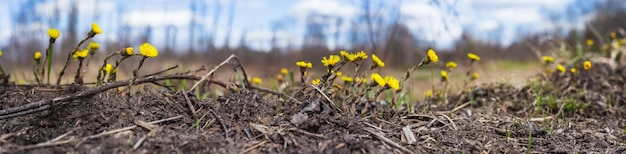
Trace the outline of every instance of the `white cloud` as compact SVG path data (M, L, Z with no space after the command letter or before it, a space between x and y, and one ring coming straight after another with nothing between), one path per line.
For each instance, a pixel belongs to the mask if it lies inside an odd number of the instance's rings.
M93 16L95 12L102 14L107 14L113 11L116 6L115 1L89 0L60 0L56 1L44 1L46 2L36 4L35 9L36 13L45 17L54 17L55 7L57 7L63 12L68 13L71 9L74 2L78 10L82 16L89 16L89 17Z
M333 0L302 0L297 2L293 7L289 9L289 13L299 19L306 19L307 15L314 13L327 16L334 17L350 18L354 17L358 12L357 8L353 6L346 4Z
M158 27L165 27L171 25L178 27L184 27L189 25L194 17L198 22L210 23L210 19L206 19L200 16L195 15L189 10L178 10L174 11L132 11L128 12L123 15L123 22L133 27L143 27L147 26Z

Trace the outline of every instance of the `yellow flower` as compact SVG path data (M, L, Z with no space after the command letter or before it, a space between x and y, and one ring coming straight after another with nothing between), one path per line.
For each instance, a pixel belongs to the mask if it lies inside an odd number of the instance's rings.
M111 74L113 70L113 66L112 65L107 63L103 68L103 70L104 70L106 74Z
M425 97L427 97L427 98L432 96L433 92L432 90L429 90L425 92Z
M379 86L384 87L386 83L384 78L381 75L377 73L373 73L371 76L371 80L377 83Z
M358 61L368 58L367 53L363 52L365 51L361 51L359 52L355 53L357 54L352 54L354 58L355 59L349 60L354 62L357 61Z
M358 77L354 80L358 83L358 82L367 83L368 81L368 80L363 78L363 79Z
M262 83L262 79L257 77L253 77L252 79L252 83L255 84L257 84L258 85Z
M312 68L312 63L303 61L299 61L295 63L297 64L296 65L302 68Z
M562 73L566 71L565 67L563 65L559 64L557 66L557 70Z
M433 49L429 49L427 53L428 63L431 62L437 63L438 61L438 57L436 53Z
M473 73L472 79L475 80L479 78L479 73L475 72L476 73Z
M473 61L480 61L480 57L477 55L473 53L469 53L468 52L467 57Z
M444 70L443 70L439 73L441 73L442 80L445 80L443 81L448 80L448 72Z
M92 23L92 27L91 31L95 34L101 34L102 32L102 31L99 26L98 24L94 23Z
M155 47L148 43L143 43L143 44L139 46L139 48L140 54L144 56L149 58L153 58L158 56L158 51Z
M583 64L584 71L585 70L590 70L592 66L591 62L589 61L585 61Z
M399 82L395 77L391 76L385 76L384 80L385 80L387 86L395 90L399 90L400 88L400 84Z
M318 85L322 82L321 81L319 78L317 79L312 80L312 84L314 85Z
M99 48L99 44L93 41L92 41L88 44L88 48L91 50L95 50Z
M81 51L74 52L73 57L73 58L77 60L82 59L86 57L87 57L87 56L89 52L89 50L85 49Z
M618 45L622 45L626 44L626 40L624 39L618 39L617 41Z
M547 63L552 63L554 60L555 59L551 56L542 56L542 60Z
M446 63L446 67L451 70L457 67L457 63L453 61L450 61Z
M586 42L587 46L593 46L594 44L594 40L590 39L587 39Z
M38 51L34 53L34 59L37 61L39 61L41 57L42 56L40 51Z
M3 54L1 50L0 51L0 58L2 55Z
M577 73L577 69L575 68L571 68L570 71L575 74Z
M130 56L134 54L134 48L132 47L128 47L124 49L123 48L122 55L126 56Z
M372 54L372 61L374 62L374 66L378 67L382 67L381 68L385 66L384 62L383 61L379 59L379 57L374 54Z
M276 78L279 82L283 80L283 75L282 74L278 74L276 77Z
M281 74L286 75L287 75L289 71L288 70L287 68L283 68L279 71L281 71Z
M342 72L338 71L333 73L337 74L335 75L338 76L342 76Z
M48 28L48 33L49 37L53 39L57 39L60 35L60 31L58 29L50 28L49 30Z
M616 39L617 37L617 33L615 32L611 32L610 35L611 40L612 39Z
M343 76L341 79L345 82L352 82L353 80L353 78L351 77Z
M342 89L341 85L334 83L336 84L331 85L334 86L332 87L337 89L340 90Z
M341 60L339 56L337 55L331 55L327 58L324 56L322 60L321 59L321 63L325 66L329 66L331 67L333 66Z

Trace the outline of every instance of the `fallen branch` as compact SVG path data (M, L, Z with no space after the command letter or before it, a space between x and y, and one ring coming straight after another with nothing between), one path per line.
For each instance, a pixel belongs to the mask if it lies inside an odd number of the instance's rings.
M112 89L128 85L130 81L126 80L127 81L120 81L114 82L98 87L90 88L71 94L64 95L49 99L45 99L38 101L26 104L21 106L8 108L0 111L0 120L19 116L37 112L45 110L50 108L50 104L57 106L66 104L73 100L90 96ZM192 75L176 74L171 75L155 76L144 77L136 79L135 83L139 84L152 82L157 81L175 79L199 80L199 77Z
M97 138L104 136L113 134L133 129L139 127L136 125L132 126L131 126L118 129L109 131L94 135L76 139L70 139L61 141L53 142L47 142L21 147L17 150L24 150L36 148L52 146L60 145L74 142ZM151 122L148 123L151 124L157 124L162 122L174 120L179 119L183 117L184 116L180 115L179 116L158 120Z

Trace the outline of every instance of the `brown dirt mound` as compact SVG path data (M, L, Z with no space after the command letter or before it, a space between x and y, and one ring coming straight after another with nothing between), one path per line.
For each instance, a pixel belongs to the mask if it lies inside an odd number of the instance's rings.
M515 153L530 150L534 153L567 153L580 152L603 153L622 153L626 151L624 129L626 116L621 108L606 109L598 108L580 110L567 114L556 112L537 112L532 103L538 92L515 88L504 84L493 84L479 87L451 98L447 104L433 105L420 114L408 114L380 107L376 110L363 115L354 115L332 109L324 99L302 98L302 104L296 104L275 96L254 91L244 90L213 99L197 100L193 95L170 91L163 91L144 85L143 93L127 96L110 91L94 95L42 112L0 121L0 152L31 153L134 153L138 152L161 153L238 153L242 152L259 153L438 153L461 152ZM43 99L75 92L83 87L75 87L62 91L23 86L2 86L0 90L0 110Z

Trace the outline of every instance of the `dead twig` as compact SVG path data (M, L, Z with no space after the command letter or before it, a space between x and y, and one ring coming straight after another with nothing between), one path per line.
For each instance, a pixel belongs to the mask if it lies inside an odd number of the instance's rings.
M268 140L264 140L264 141L253 146L249 148L244 150L245 151L240 152L240 154L248 153L249 152L261 146L262 146L268 142Z
M342 112L342 110L329 98L326 94L325 95L323 91L316 86L314 85L310 85L315 89L323 96L324 96L327 101L329 101L329 102L331 105L332 106L339 111Z
M21 147L17 150L24 150L36 148L52 146L60 145L80 141L97 138L125 131L133 129L139 127L136 125L132 126L131 126L118 129L109 131L94 135L76 139L70 139L61 141L51 142L47 142ZM184 117L181 115L178 116L159 120L151 122L148 123L151 124L157 124L162 122L174 120Z
M220 123L225 133L225 137L228 138L229 138L229 135L228 130L226 126L226 125L221 117L221 116L218 115L213 109L209 108L208 107L209 113L210 111L213 115Z
M365 128L362 130L364 130L370 133L375 137L386 143L391 145L403 151L403 152L412 154L413 152L406 148L396 143L385 137L381 134L376 132L376 131L371 128Z
M191 91L195 90L195 88L203 82L207 80L207 78L213 74L216 70L229 63L231 59L235 59L237 62L239 67L243 70L243 66L241 64L238 58L234 55L230 55L229 57L216 66L215 66L206 74L190 88L187 92L191 92ZM244 78L246 78L246 80L244 80L245 86L248 87L249 85L248 81L247 80L247 73L246 75L245 71L242 71L244 75Z
M193 116L195 117L193 118L197 120L198 118L195 107L194 106L190 100L187 95L189 93L185 93L185 92L181 90L181 94L184 96L185 100L191 111Z

